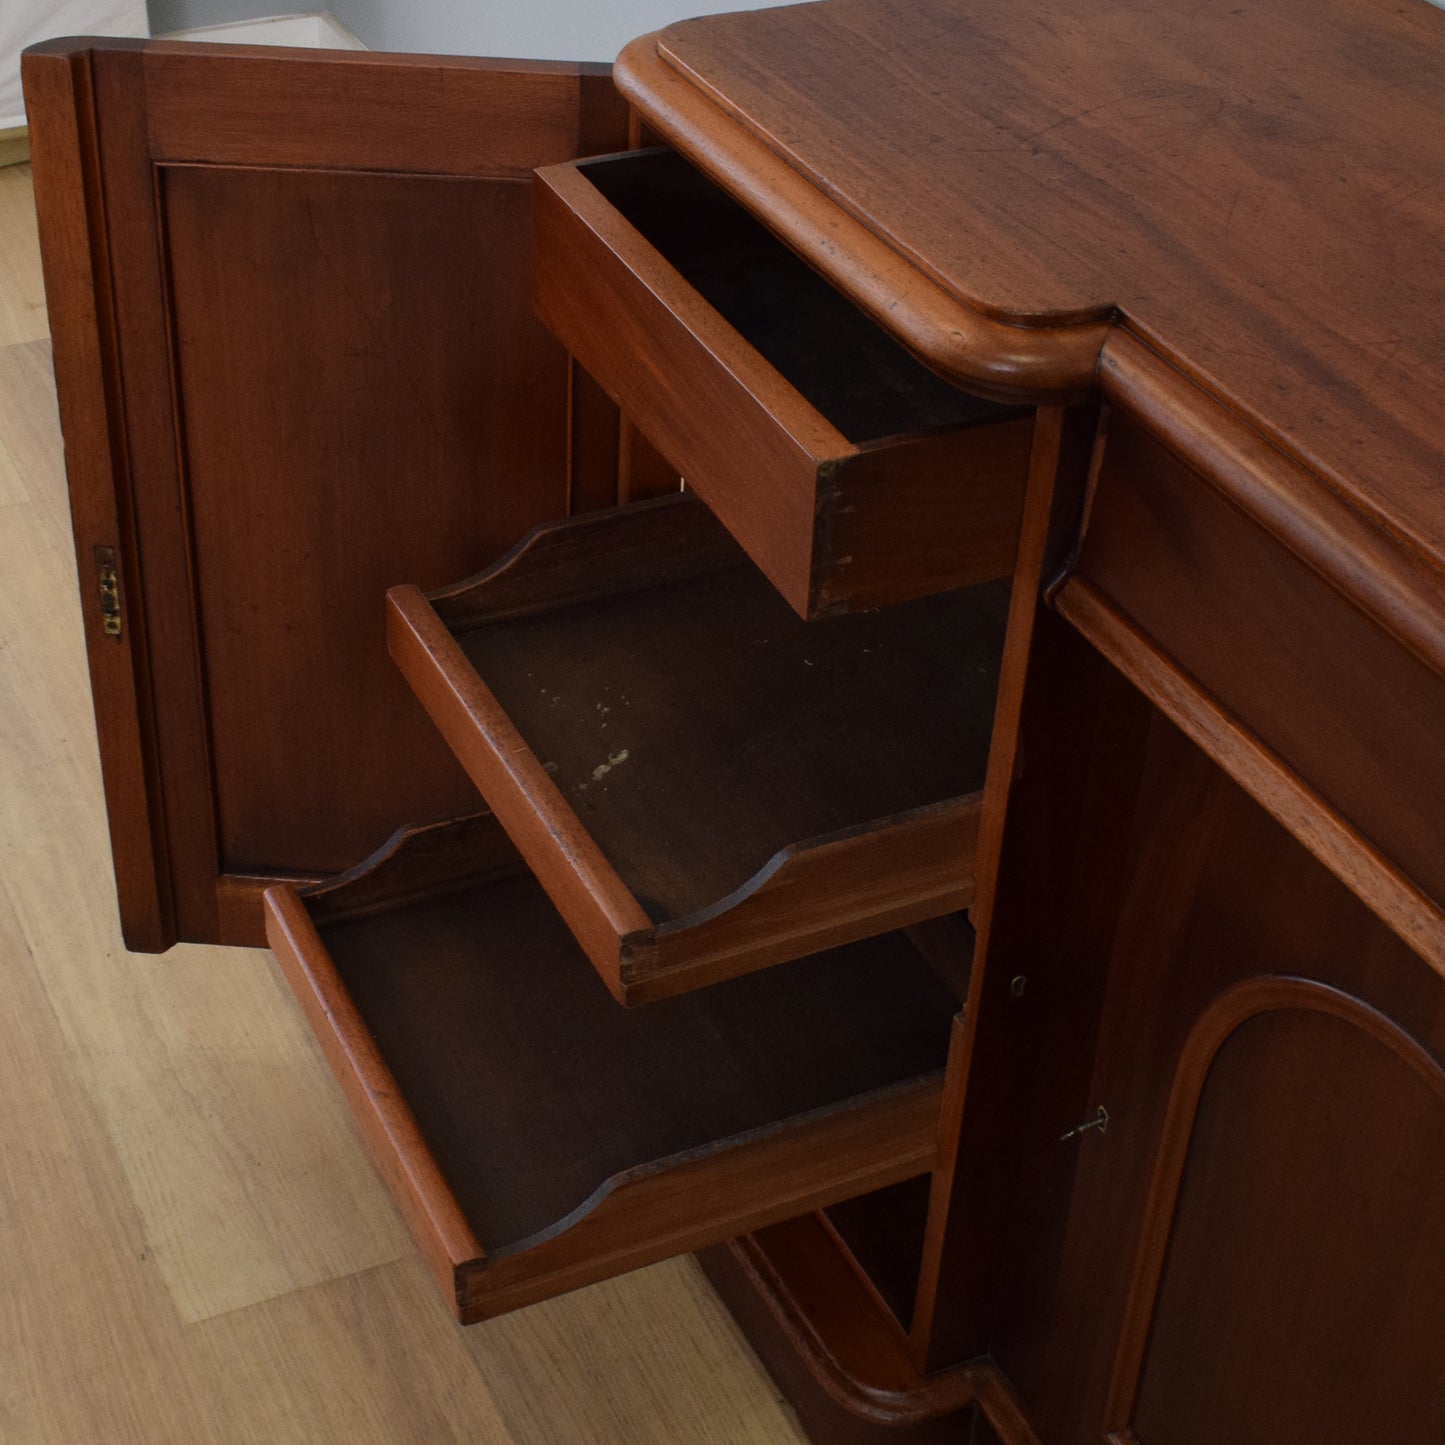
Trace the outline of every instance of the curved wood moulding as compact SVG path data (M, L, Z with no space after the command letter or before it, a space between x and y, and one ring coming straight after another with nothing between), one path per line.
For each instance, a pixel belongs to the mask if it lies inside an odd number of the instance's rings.
M1075 575L1064 582L1054 598L1054 607L1159 709L1438 972L1445 976L1445 917L1436 903L1373 846L1323 798L1156 646L1085 577Z
M891 1317L883 1313L821 1218L817 1214L800 1217L735 1240L702 1256L703 1266L770 1366L794 1361L820 1393L849 1416L881 1431L909 1432L976 1407L1005 1445L1038 1445L1038 1441L1008 1381L989 1358L978 1359L927 1375L919 1372Z
M794 971L747 980L653 1011L627 1014L604 996L582 956L492 815L401 831L356 870L313 889L272 888L266 898L269 940L409 1226L462 1323L479 1320L926 1172L936 1157L943 1060L955 1001L901 934L821 955ZM772 1052L786 1040L797 1056L779 1079Z
M394 588L388 600L390 646L406 677L619 1002L650 1002L969 906L1002 611L1000 599L939 596L881 613L806 623L797 620L696 499L678 495L541 529L493 569L429 599L413 588ZM949 649L975 663L961 669L948 660Z
M746 199L747 208L928 366L969 390L1003 401L1060 401L1089 392L1109 322L1100 318L1060 325L1013 325L964 306L817 189L760 141L729 119L725 111L662 58L655 33L632 42L620 54L614 72L619 89L642 111L649 125L727 190Z
M817 1216L809 1214L731 1242L735 1263L746 1272L814 1377L834 1402L856 1417L876 1424L901 1428L950 1414L978 1401L991 1369L984 1363L965 1364L927 1378L918 1373L891 1322L879 1314L878 1307L866 1294L839 1248Z
M1118 329L1109 336L1100 359L1099 382L1103 397L1142 422L1151 433L1243 513L1276 538L1350 602L1433 670L1445 676L1445 576L1365 517L1312 473L1126 330Z
M1131 1425L1145 1369L1151 1332L1197 1118L1211 1071L1224 1046L1246 1022L1263 1014L1294 1010L1323 1014L1358 1029L1389 1052L1427 1087L1445 1111L1445 1066L1419 1042L1388 1017L1359 999L1319 982L1295 977L1259 977L1240 982L1220 995L1196 1022L1183 1048L1168 1103L1145 1212L1138 1251L1105 1414L1106 1438L1114 1445L1132 1445L1136 1438Z

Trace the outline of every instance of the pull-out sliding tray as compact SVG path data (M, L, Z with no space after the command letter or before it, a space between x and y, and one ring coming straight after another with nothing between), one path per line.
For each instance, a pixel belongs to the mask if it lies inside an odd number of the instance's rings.
M902 934L886 935L642 1010L618 1009L493 817L484 816L407 832L349 875L304 891L275 887L266 894L269 939L412 1230L462 1322L475 1321L912 1176L933 1167L953 996Z
M800 615L880 605L1012 574L1033 426L1032 413L963 394L926 369L715 185L675 154L663 149L544 168L536 178L534 275L539 316L710 505Z
M973 857L1007 602L1006 588L994 583L875 611L805 623L792 613L701 502L681 494L538 529L489 572L431 598L404 586L388 594L391 654L619 1001L640 1004L968 906L972 899Z

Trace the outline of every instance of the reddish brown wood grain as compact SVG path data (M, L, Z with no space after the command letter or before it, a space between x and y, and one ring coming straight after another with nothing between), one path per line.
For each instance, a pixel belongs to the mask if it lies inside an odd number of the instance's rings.
M494 822L426 829L307 901L273 895L274 939L410 1221L463 1318L479 1317L931 1167L940 1143L909 1355L834 1234L805 1220L733 1250L783 1348L806 1356L840 1441L876 1425L928 1444L984 1415L998 1437L1060 1444L1260 1439L1279 1445L1439 1439L1440 1249L1427 1212L1439 1189L1442 996L1439 725L1445 664L1445 420L1440 129L1434 126L1445 16L1380 0L1204 8L1120 0L836 0L834 5L690 22L629 50L623 80L655 125L931 365L991 396L1061 399L1099 385L1114 409L1072 578L1051 587L1078 537L1091 409L1048 409L1040 423L985 796L894 820L885 845L860 832L811 839L691 931L658 925L458 658L469 589L442 594L419 655L447 657L455 750L518 787L511 827L561 844L588 947L650 972L635 998L973 901L981 951L941 1092L936 1077L782 1120L729 1147L629 1166L561 1226L487 1252L394 1072L441 1054L448 995L417 1008L432 1032L400 1062L376 1042L395 1000L364 958L346 983L322 937L509 872ZM727 330L564 172L544 203L545 301L602 386L528 326L520 182L531 167L620 144L621 109L601 76L575 68L398 58L57 46L29 62L39 188L83 589L97 544L116 549L124 631L105 638L92 591L83 600L127 939L254 938L257 894L282 869L302 880L349 861L403 816L440 816L468 791L379 658L377 597L400 576L434 583L482 565L534 520L695 481L802 611L881 601L1013 567L1018 496L993 491L1029 424L989 428L969 457L934 435L863 447ZM492 579L510 619L607 598L605 547L559 585L567 555ZM884 1023L859 1014L805 1074L851 1065ZM633 400L674 469L619 421L605 391ZM518 1033L517 1078L557 1020ZM659 576L697 560L653 533ZM753 1086L777 1088L790 1039ZM1110 1131L1074 1134L1106 1104ZM994 1362L919 1375L989 1350Z
M1090 701L1066 655L1051 644L1060 629L1043 604L1043 592L1073 546L1082 513L1096 423L1094 407L1041 408L1036 432L980 824L973 922L978 934L965 1008L957 1021L946 1081L940 1165L935 1172L911 1333L915 1357L924 1368L939 1368L990 1348L990 1273L1016 1207L1008 1184L1014 1170L1025 1166L1024 1151L1010 1145L1015 1114L997 1103L1036 1090L1070 1100L1088 1050L1088 972L1071 969L1066 978L1075 1008L1042 1017L1019 1009L1014 980L1021 978L1024 997L1044 960L1034 958L1033 940L1056 909L1067 911L1074 900L1043 882L1056 849L1070 847L1066 819L1077 790L1090 785L1087 769L1057 764L1059 753L1071 757ZM997 1171L980 1172L970 1162L979 1157L1003 1160ZM1026 1269L1010 1276L1003 1289L1028 1289ZM1009 936L1016 927L1024 937L1015 945ZM1040 1195L1057 1184L1046 1176Z
M1202 9L1161 1L1091 0L1062 12L1044 0L844 0L828 6L684 21L626 54L619 75L635 105L735 191L744 192L805 250L827 255L825 237L842 235L845 269L865 253L852 242L858 231L907 260L933 290L977 317L1006 321L1060 359L1050 328L1117 318L1407 544L1440 564L1445 555L1445 504L1438 483L1445 446L1445 349L1429 319L1445 306L1445 277L1437 263L1445 233L1445 196L1432 180L1445 166L1445 138L1419 117L1434 113L1434 80L1445 57L1445 19L1434 6L1379 0L1329 0L1304 8L1288 0ZM895 281L896 267L860 281L876 314L900 298L899 329L908 328L912 287ZM963 363L981 371L1008 358L1007 350L979 336ZM943 339L918 334L918 351L946 368L960 364ZM775 171L790 170L793 208L774 204ZM701 91L710 110L675 114ZM687 94L679 102L659 71Z
M704 1269L799 1412L811 1439L846 1445L948 1445L961 1439L1005 1445L1039 1445L1006 1381L987 1360L920 1376L867 1288L851 1273L835 1238L819 1215L796 1219L701 1253Z
M1236 506L1218 471L1196 472L1130 420L1116 416L1109 427L1072 588L1093 595L1078 611L1114 613L1180 678L1175 691L1199 694L1190 712L1219 715L1212 729L1217 754L1232 772L1249 774L1283 803L1280 788L1263 780L1273 770L1293 774L1294 802L1286 805L1291 827L1438 967L1445 967L1445 875L1439 850L1439 821L1445 801L1439 736L1445 696L1438 645L1445 619L1445 591L1430 595L1401 559L1394 574L1341 524L1333 564L1310 553L1305 508L1296 507L1283 537ZM1415 586L1414 606L1398 604L1398 593ZM1232 725L1241 733L1233 748L1224 735ZM1268 495L1262 478L1249 495ZM1131 673L1161 671L1142 662ZM1367 579L1345 591L1352 574ZM1253 752L1279 763L1249 760Z
M352 1007L311 918L292 889L273 886L265 898L268 939L346 1097L361 1132L440 1288L449 1300L458 1300L455 1272L459 1261L482 1259L484 1251L442 1177L410 1112L362 1019Z
M1154 1439L1164 1429L1182 1440L1209 1441L1259 1425L1243 1389L1212 1389L1209 1377L1225 1371L1267 1377L1288 1401L1269 1426L1271 1435L1288 1429L1301 1439L1353 1439L1368 1430L1397 1441L1434 1439L1445 1422L1445 1398L1437 1388L1430 1347L1409 1295L1433 1294L1417 1276L1401 1289L1377 1290L1396 1230L1425 1210L1421 1187L1438 1166L1416 1175L1422 1146L1445 1136L1445 1067L1388 1017L1337 990L1292 977L1244 981L1223 993L1196 1023L1181 1053L1163 1129L1107 1409L1111 1439ZM1371 1301L1372 1354L1391 1357L1399 1388L1364 1399L1348 1385L1331 1398L1314 1378L1315 1362L1292 1341L1343 1294L1352 1313L1377 1291L1387 1298ZM1254 1177L1262 1162L1250 1143L1290 1166L1327 1175L1333 1209L1325 1213L1307 1198L1284 1198ZM1240 1238L1240 1221L1267 1211L1279 1227L1300 1216L1300 1209L1324 1238ZM1206 1370L1193 1359L1193 1335L1205 1321L1234 1335ZM1263 1285L1300 1313L1293 1326L1259 1310L1260 1328L1251 1327L1256 1288ZM1308 1060L1329 1057L1337 1074L1326 1083L1303 1078ZM1324 1161L1336 1137L1353 1135L1353 1159ZM1441 1263L1412 1251L1412 1268L1440 1275ZM1239 1117L1237 1100L1251 1094L1261 1101L1253 1118ZM1305 1266L1315 1278L1301 1290L1301 1254L1318 1255ZM1384 1098L1394 1106L1388 1118L1378 1112Z
M132 949L159 950L175 939L174 903L161 802L154 784L157 763L145 713L149 682L139 565L129 507L130 483L117 381L116 341L106 236L100 220L100 167L94 123L91 56L83 48L56 47L26 56L24 78L57 390L68 451L70 499L88 657L117 888L126 941ZM118 639L104 633L95 576L95 546L108 545L116 555L122 630Z
M142 48L149 146L155 161L254 166L300 166L324 170L364 170L526 180L534 167L624 145L627 121L605 65L240 46L219 53L208 44L159 40Z
M1014 1086L1017 1111L963 1135L974 1173L1001 1194L978 1284L947 1304L989 1347L1019 1391L1043 1439L1081 1445L1125 1423L1105 1409L1112 1381L1137 1355L1140 1310L1127 1307L1140 1250L1156 1258L1165 1241L1145 1217L1151 1179L1184 1153L1188 1219L1167 1237L1169 1284L1155 1325L1138 1439L1350 1440L1368 1418L1431 1422L1445 1399L1410 1347L1359 1355L1353 1346L1377 1329L1411 1339L1432 1333L1433 1290L1401 1298L1397 1279L1439 1268L1439 1250L1408 1179L1433 1156L1440 1115L1418 1109L1417 1082L1364 1035L1383 1027L1441 1058L1445 1005L1439 976L1137 693L1046 615L1055 686L1072 684L1075 736L1047 754L1034 746L1035 773L1010 825L1019 837L1054 838L1016 870L993 923L990 965L1003 964L981 1023L972 1090ZM1267 1027L1208 1084L1209 1129L1183 1137L1168 1121L1167 1101L1182 1070L1199 1078L1202 1041L1221 1037L1207 1022L1239 986L1267 1001L1280 993L1275 974L1307 980L1304 989L1349 995L1340 1027ZM1026 738L1057 708L1057 694L1035 693L1025 718ZM1104 1105L1109 1129L1061 1138ZM1023 1059L1051 1058L1054 1070L1008 1069L1008 1055L1023 1048ZM1028 978L1017 997L1007 985L1014 973ZM1351 1359L1342 1377L1327 1362Z
M622 143L627 117L603 68L188 47L54 43L26 62L39 105L38 177L67 428L83 588L90 603L95 545L116 550L125 632L92 655L125 928L135 946L160 948L179 938L257 941L256 878L318 875L351 864L398 824L457 812L470 796L467 781L413 706L385 657L380 594L405 576L437 584L492 560L533 523L616 496L617 430L607 404L575 407L570 362L530 314L526 173L535 165Z
M471 570L567 506L567 366L532 322L527 294L527 187L514 181L230 168L169 165L159 174L170 260L176 378L185 420L186 481L220 851L226 868L344 868L399 822L437 817L464 805L466 785L419 715L384 651L380 599L391 584L412 577L433 586ZM289 625L275 614L282 605L315 624ZM489 318L485 327L456 325L458 315Z
M1078 400L1088 391L1106 330L1101 321L1059 328L1007 325L960 300L870 225L822 197L830 191L799 171L781 149L734 122L726 85L707 87L684 75L660 49L661 37L643 37L626 48L618 59L617 82L659 135L733 192L846 295L903 341L913 353L974 391L1004 400Z
M353 873L302 896L281 887L267 894L271 942L408 1222L464 1323L908 1178L930 1167L937 1144L938 1071L952 998L900 936L813 959L795 969L637 1015L615 1009L491 816L404 832ZM766 1056L783 1034L812 1066L778 1071ZM838 1005L839 990L876 1001L871 1019Z
M1058 595L1058 609L1178 727L1220 762L1221 766L1400 935L1438 969L1445 969L1439 904L1420 890L1389 856L1383 855L1273 751L1169 658L1086 581L1073 578Z
M813 840L784 849L739 891L719 901L707 916L649 928L620 940L621 972L629 1002L641 1002L736 975L737 971L786 962L802 950L811 951L968 907L974 896L972 861L979 823L980 795L974 793L865 826L839 837Z
M413 588L394 589L389 597L392 651L403 672L619 1000L644 1003L964 907L972 897L971 857L980 804L975 791L958 791L977 771L993 697L991 600L959 597L914 603L921 611L806 625L791 615L696 498L676 496L539 529L492 570L429 601ZM938 672L945 644L971 653L969 666L946 677ZM755 743L759 736L792 760L781 774ZM897 691L912 684L928 695L917 709Z
M882 1098L840 1108L825 1119L801 1120L774 1136L739 1141L708 1160L674 1162L619 1179L584 1219L526 1252L490 1263L477 1261L457 1275L461 1322L470 1323L787 1219L851 1195L891 1184L933 1163L941 1082L936 1078Z
M920 436L933 415L898 406L897 434L847 435L798 389L805 382L784 374L669 261L645 232L600 189L607 172L629 167L625 188L645 211L656 212L670 184L689 184L673 157L659 154L592 166L549 168L539 175L537 191L538 308L549 326L615 397L725 523L798 612L810 616L850 607L872 607L1008 575L1013 563L1032 418L958 398L959 421ZM722 217L716 229L717 263L698 261L699 269L748 266L757 248L728 234L748 224ZM848 345L849 337L830 333L822 316L807 315L797 323L820 352ZM650 163L657 172L658 199L632 174ZM854 368L863 385L876 358L861 354ZM681 233L685 225L658 216L657 225ZM699 201L686 193L675 204L684 210ZM677 243L687 253L708 241ZM730 299L741 280L722 283Z

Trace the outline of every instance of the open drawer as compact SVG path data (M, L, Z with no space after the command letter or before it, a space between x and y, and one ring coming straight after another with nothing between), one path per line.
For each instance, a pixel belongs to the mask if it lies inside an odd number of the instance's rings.
M490 571L430 598L407 586L388 594L391 654L618 1000L643 1003L965 907L972 899L974 849L1008 595L999 583L922 599L882 611L804 622L791 612L705 506L691 496L677 495L539 528Z
M710 505L796 610L803 615L882 605L1012 574L1033 423L1031 413L971 397L929 372L711 182L673 153L661 149L544 168L536 181L535 286L539 316Z
M268 935L403 1213L462 1322L475 1321L918 1174L934 1164L944 1058L956 1000L903 935L890 934L639 1011L617 1009L495 820L487 815L404 833L354 872L302 892L273 887L266 895Z

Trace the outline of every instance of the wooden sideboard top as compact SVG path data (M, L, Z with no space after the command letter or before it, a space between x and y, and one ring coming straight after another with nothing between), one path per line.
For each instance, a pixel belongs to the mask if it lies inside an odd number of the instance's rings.
M1169 0L834 0L818 4L685 21L631 46L618 67L622 86L667 136L736 188L768 172L761 214L865 303L872 284L875 316L897 307L903 337L943 370L971 379L949 347L962 334L984 361L974 380L1061 389L1087 378L1114 321L1119 322L1438 569L1445 566L1445 14L1421 0L1248 0L1219 7Z

